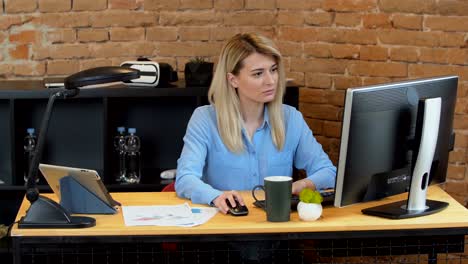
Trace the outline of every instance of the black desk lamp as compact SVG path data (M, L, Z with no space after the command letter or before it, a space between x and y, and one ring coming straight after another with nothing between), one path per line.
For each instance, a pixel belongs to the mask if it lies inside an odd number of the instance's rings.
M46 197L40 195L36 185L36 180L38 176L39 165L43 150L52 108L56 98L65 99L75 97L79 92L79 87L90 85L132 80L140 77L139 71L134 69L122 67L111 67L101 67L85 70L69 76L65 79L64 84L65 87L58 90L51 94L49 98L39 132L38 141L35 149L33 155L26 185L26 197L31 204L24 217L21 218L18 224L19 228L79 228L95 226L96 222L94 218L82 216L71 216L69 212L58 203Z

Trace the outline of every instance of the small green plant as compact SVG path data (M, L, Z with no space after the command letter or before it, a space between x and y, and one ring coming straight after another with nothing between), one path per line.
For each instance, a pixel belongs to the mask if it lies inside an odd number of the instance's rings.
M8 226L6 226L2 224L1 226L0 224L0 239L7 236L8 232Z
M197 56L191 59L190 60L189 62L198 64L202 64L207 63L207 60L203 57Z
M312 189L304 188L299 194L299 200L305 203L312 203L321 204L323 200L323 198L320 193L321 192L310 190Z

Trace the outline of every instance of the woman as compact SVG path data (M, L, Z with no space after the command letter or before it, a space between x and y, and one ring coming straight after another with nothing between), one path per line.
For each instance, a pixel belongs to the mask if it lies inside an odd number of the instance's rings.
M298 194L303 188L320 189L334 186L336 169L320 145L315 139L302 116L295 108L281 104L285 88L285 74L281 54L270 39L257 34L237 34L226 43L221 52L213 80L208 95L211 105L198 107L190 119L184 139L184 146L178 162L175 188L178 196L191 199L193 203L204 203L214 205L223 213L228 213L227 199L234 206L236 200L243 206L244 202L237 190L251 190L255 185L263 184L263 178L274 175L292 175L292 168L305 169L307 173L307 178L294 182L292 186L292 194Z

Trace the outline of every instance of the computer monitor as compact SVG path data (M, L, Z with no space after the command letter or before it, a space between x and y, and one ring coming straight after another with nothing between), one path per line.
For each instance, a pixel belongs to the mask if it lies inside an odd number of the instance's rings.
M337 176L336 181L334 206L339 207L378 199L409 191L408 200L375 208L364 209L362 213L391 218L406 218L430 214L444 209L448 204L442 202L426 200L427 185L445 182L449 153L453 149L454 143L453 120L457 91L458 76L446 76L375 85L348 89L346 93Z

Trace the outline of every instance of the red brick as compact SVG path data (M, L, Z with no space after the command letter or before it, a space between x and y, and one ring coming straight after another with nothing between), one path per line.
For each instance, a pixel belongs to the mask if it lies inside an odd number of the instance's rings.
M324 122L323 133L324 131L323 135L327 137L338 138L340 138L341 132L341 122L331 121L326 121Z
M278 36L278 40L290 41L303 42L311 42L316 40L317 33L318 33L317 29L313 28L310 28L285 26L280 28Z
M352 1L346 0L324 0L323 3L323 9L328 10L342 12L354 12L371 11L376 9L377 7L377 0L356 0Z
M103 10L107 8L107 0L73 0L73 5L72 9L75 11L94 11Z
M466 16L468 13L468 2L463 0L438 0L437 2L438 6L438 10L439 14L443 15L456 16Z
M466 187L466 182L456 181L458 180L452 180L449 174L447 174L447 178L449 179L445 184L445 189L447 192L456 194L462 196L466 194L467 186Z
M12 73L16 76L31 76L36 77L38 76L43 77L45 73L45 62L35 62L27 61L25 62L20 62L14 65L13 68Z
M86 27L90 26L90 21L89 16L90 16L88 12L72 12L70 13L45 13L38 17L33 18L33 23L42 26L49 26L55 28L67 28Z
M316 40L334 43L359 44L377 44L377 32L373 30L369 30L365 29L361 30L349 29L331 29L321 28L316 34Z
M320 26L329 26L331 25L333 21L333 17L332 13L326 12L307 12L305 16L305 22L307 25Z
M424 25L426 29L434 30L451 31L459 31L464 32L468 31L468 22L467 24L468 17L456 17L434 16L427 16L426 18L425 16L425 21Z
M305 117L306 118L304 118L308 126L313 132L313 133L315 136L320 135L322 135L323 131L323 125L324 121L318 119L314 119Z
M321 7L323 0L277 0L277 8L281 9L294 10L311 10L316 9Z
M314 104L325 104L327 103L326 92L324 89L319 89L308 87L307 88L303 88L299 89L299 93L300 103L307 104L305 103Z
M29 59L29 46L26 44L20 44L10 48L9 54L12 59L19 59L17 60L25 59Z
M339 121L340 119L340 114L341 108L339 107L329 105L325 104L315 104L305 103L301 103L300 102L299 107L304 115L308 117L315 118L323 120Z
M447 49L439 48L421 48L420 51L420 61L423 62L445 63L447 63L447 55L448 53Z
M16 33L10 33L9 40L11 42L21 43L25 44L32 43L36 42L36 40L39 40L38 32L34 30L27 30Z
M399 29L422 30L422 25L423 17L419 15L398 14L393 14L392 19L393 27Z
M14 68L12 64L2 64L4 63L0 64L0 78L7 79L11 77L12 73Z
M311 56L321 58L329 58L331 57L331 53L330 48L331 44L313 43L305 43L304 46L304 55L309 56Z
M455 130L456 129L467 130L468 128L468 116L466 115L455 115L454 118L454 122L453 126Z
M277 23L280 25L285 25L302 26L304 23L304 12L298 11L280 11L278 12Z
M182 41L199 41L210 40L210 31L211 31L209 27L180 27L179 30L179 39Z
M67 11L71 10L71 0L38 0L39 10L42 12L60 12Z
M468 50L465 48L458 49L452 48L447 50L447 62L450 64L454 64L467 65L468 63Z
M357 13L336 13L335 16L334 20L337 26L354 27L359 26L361 23L361 14Z
M301 56L303 53L302 43L293 42L287 41L276 41L276 44L281 52L282 55L285 56Z
M468 135L465 135L460 133L456 131L455 134L455 148L465 148L465 150L468 146Z
M320 88L327 88L325 89L331 88L332 84L332 80L330 76L331 75L316 73L306 73L305 76L305 83L307 87Z
M240 28L235 26L229 27L220 26L218 27L213 27L210 34L212 40L220 40L224 41L229 39L236 34L241 32Z
M146 39L150 41L173 41L177 40L178 36L178 31L177 27L149 27L147 28L146 29Z
M118 9L131 10L135 10L141 8L143 5L143 0L109 0L109 8L112 9Z
M360 59L362 60L377 61L386 61L388 57L388 49L384 47L376 46L362 46L360 50Z
M362 81L360 77L355 76L335 75L337 76L333 76L334 88L337 89L343 90L349 88L358 87L362 86Z
M466 163L467 160L465 159L467 158L466 153L466 149L457 148L455 149L449 153L449 162L452 163Z
M313 59L291 58L291 70L294 71L312 72L323 73L344 73L347 67L348 62L346 60L330 59Z
M460 77L460 81L468 81L468 68L461 66L446 65L426 64L409 64L408 69L409 77L428 77L440 75L457 75Z
M32 12L36 10L37 6L37 0L5 0L7 1L3 1L5 6L4 8L5 8L6 13L17 13Z
M394 30L381 30L378 34L380 41L384 44L408 45L415 46L436 46L439 44L440 34L435 32L422 32L416 31Z
M97 12L89 18L93 27L107 27L111 26L122 27L143 27L156 25L157 23L158 16L153 13L148 12L130 11L113 10L106 12Z
M242 0L216 0L218 1L214 1L214 8L217 10L239 10L243 8L244 6L244 1Z
M179 8L182 9L211 9L213 6L213 1L211 0L180 0L180 4Z
M49 75L69 75L73 73L76 73L79 69L79 62L76 60L53 60L51 61L47 61L46 67L48 76Z
M171 43L156 43L155 45L156 51L156 55L161 56L211 56L218 55L221 48L222 43L212 43L208 42L198 43L176 42Z
M287 78L291 79L293 83L299 86L304 86L305 84L305 77L303 72L293 72L288 71L286 74Z
M388 77L406 77L408 74L407 65L403 63L385 62L373 62L358 61L350 63L349 74L363 76Z
M245 0L245 9L249 10L250 9L258 9L267 10L276 9L276 1L266 0Z
M455 47L464 48L468 45L468 41L465 36L465 33L448 33L442 32L444 33L439 33L439 45L442 47Z
M437 12L436 0L408 0L404 1L386 0L380 0L379 5L380 11L391 13L406 13L427 14L431 14Z
M69 59L74 58L78 59L83 58L87 58L91 56L90 50L88 45L84 44L65 44L59 45L61 44L57 45L54 45L50 47L48 47L48 58L57 59Z
M394 61L401 61L414 62L418 61L419 56L418 53L418 49L413 47L392 47L390 50L390 59Z
M379 84L388 83L392 81L393 79L386 77L363 77L362 80L363 86L366 86Z
M103 58L100 59L81 59L79 62L79 69L80 71L83 70L96 67L111 66L116 64L113 64L111 59ZM122 61L121 61L119 62L124 62Z
M209 24L217 24L221 23L223 18L222 15L217 13L213 11L200 11L196 11L186 12L161 12L159 20L160 25L167 26L175 26L184 25L193 26L197 25L201 26L205 26Z
M390 16L388 14L382 13L377 13L375 14L369 14L363 15L362 19L363 21L363 26L366 28L373 28L371 29L378 28L390 28L391 26Z
M277 28L273 25L265 26L250 26L246 25L248 26L240 26L238 27L240 32L255 32L268 38L276 40L277 38L277 31L274 29ZM230 26L232 27L236 26L234 25Z
M11 28L13 26L18 26L28 22L32 19L26 16L25 16L7 15L4 15L0 16L0 30L7 30Z
M452 180L464 180L465 178L465 166L455 166L449 165L447 171L447 177Z
M109 38L109 33L107 29L78 29L77 36L77 40L80 42L98 42L107 41Z
M76 33L74 29L54 29L54 30L47 32L47 40L54 44L55 43L61 43L74 42L76 39Z
M270 11L249 11L245 12L231 12L224 15L223 20L224 25L249 25L249 26L253 25L260 26L271 25L275 23L275 14Z
M145 38L145 33L144 28L138 27L140 28L112 28L110 31L110 40L113 41L137 41L144 40Z
M336 44L334 45L330 45L330 51L333 58L344 59L355 59L359 58L360 46L356 45L340 44Z

